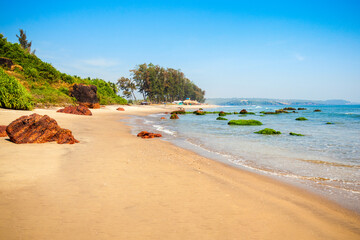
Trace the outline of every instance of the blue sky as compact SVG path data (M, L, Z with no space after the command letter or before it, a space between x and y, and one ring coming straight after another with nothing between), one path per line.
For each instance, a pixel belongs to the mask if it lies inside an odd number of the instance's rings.
M328 99L345 99L360 103L360 1L195 1L55 1L1 1L0 12L0 32L12 42L17 42L16 36L20 28L26 30L28 37L32 41L38 57L52 64L61 71L74 75L96 77L115 82L121 76L129 77L129 70L142 63L151 63L182 70L186 76L207 92L205 97L252 97L323 100Z

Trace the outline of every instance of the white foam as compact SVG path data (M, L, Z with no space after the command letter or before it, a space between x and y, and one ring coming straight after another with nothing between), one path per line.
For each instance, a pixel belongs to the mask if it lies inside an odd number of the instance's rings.
M163 127L164 126L157 125L153 125L154 128L158 131L160 131L173 136L176 136L176 132L174 131L172 131Z

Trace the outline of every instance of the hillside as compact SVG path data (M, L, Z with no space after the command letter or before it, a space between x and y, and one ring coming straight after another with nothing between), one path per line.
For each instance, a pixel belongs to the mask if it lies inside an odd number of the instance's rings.
M74 83L91 84L97 86L99 99L101 105L114 104L127 104L126 100L116 94L117 92L117 88L115 84L101 79L94 79L88 78L84 79L77 76L72 76L62 73L52 66L51 64L44 62L35 55L30 53L22 48L18 43L11 43L0 33L0 58L4 58L15 64L11 67L5 65L7 64L0 65L0 67L10 78L6 77L3 72L0 76L0 88L2 94L0 96L0 106L10 108L15 108L7 106L4 102L8 101L3 93L6 90L5 85L7 81L13 82L13 86L17 86L15 82L18 81L30 94L31 105L36 107L59 106L69 105L75 103L75 99L69 96L69 91ZM16 91L16 89L11 89L12 91Z

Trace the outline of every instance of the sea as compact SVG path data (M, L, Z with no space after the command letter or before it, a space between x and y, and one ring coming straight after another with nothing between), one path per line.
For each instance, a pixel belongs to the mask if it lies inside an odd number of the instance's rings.
M239 112L243 109L256 114L250 115L233 114L225 116L228 120L251 119L260 121L264 124L260 126L236 126L228 125L228 121L216 120L218 114L197 115L193 114L178 115L180 119L174 120L169 119L170 115L165 113L149 115L145 117L133 116L128 122L132 127L132 134L145 130L162 134L164 140L197 153L205 157L243 169L271 177L308 190L338 203L344 207L360 213L360 105L353 105L287 106L285 107L306 108L306 110L289 111L289 113L273 114L262 114L261 112L272 112L285 106L222 106L212 109L203 109L209 111ZM253 133L265 128L271 128L283 133L278 135L263 135ZM296 121L297 117L306 117L307 121ZM298 133L305 136L295 136L288 134L291 132ZM322 112L314 112L315 108ZM166 120L160 120L163 116Z

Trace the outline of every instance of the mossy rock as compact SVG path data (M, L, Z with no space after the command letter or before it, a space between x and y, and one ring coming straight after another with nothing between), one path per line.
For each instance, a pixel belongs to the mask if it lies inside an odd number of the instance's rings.
M307 118L303 117L299 117L294 120L300 121L304 121L309 120Z
M259 131L253 133L259 134L270 135L277 135L282 133L279 131L273 130L275 129L266 128Z
M222 117L218 117L218 118L215 119L217 120L229 120L227 119Z
M176 114L171 114L170 119L179 119L178 115Z
M220 116L224 116L228 115L224 112L219 112L218 116L219 115Z
M199 115L205 115L205 112L201 110L197 110L193 112L194 114Z
M230 120L228 123L228 125L261 125L263 124L259 121L250 119L251 120Z
M290 132L289 135L294 136L305 136L303 134L293 133L295 132Z
M328 122L325 124L334 124L336 123Z
M240 114L238 112L234 112L234 114Z

